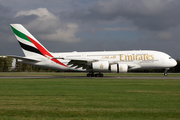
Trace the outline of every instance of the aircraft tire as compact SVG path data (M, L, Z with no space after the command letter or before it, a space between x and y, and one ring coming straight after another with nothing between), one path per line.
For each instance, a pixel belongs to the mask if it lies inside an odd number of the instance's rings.
M90 74L87 74L87 77L90 77Z
M91 77L94 77L94 74L90 74Z
M99 74L100 77L103 77L103 74Z
M167 76L169 74L165 73L164 72L164 76Z

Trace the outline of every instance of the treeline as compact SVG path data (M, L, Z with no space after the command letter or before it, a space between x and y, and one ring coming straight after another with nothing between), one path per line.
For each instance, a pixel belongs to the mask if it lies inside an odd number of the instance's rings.
M14 68L12 68L12 65L13 59L9 57L0 57L0 72L16 71L19 72L62 72L59 70L54 70L46 68L36 66L24 64L19 62L16 62L16 67ZM180 71L180 60L175 60L177 61L177 65L169 70L167 71L170 72L175 73L179 73ZM160 73L164 72L164 69L151 70L151 69L149 70L135 70L130 72L147 72L156 73Z
M5 72L9 71L12 66L12 58L8 57L0 57L0 72Z
M10 71L15 72L59 72L59 70L54 70L46 68L36 66L25 64L18 62L17 61L14 69L12 66L13 59L9 57L0 57L0 72L6 72Z
M16 68L13 70L11 71L22 72L61 72L59 70L55 70L42 67L40 67L32 65L25 64L17 62L16 64Z

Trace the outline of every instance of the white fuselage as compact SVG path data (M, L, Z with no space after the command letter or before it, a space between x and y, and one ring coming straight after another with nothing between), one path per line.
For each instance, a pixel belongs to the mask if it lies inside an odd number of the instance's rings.
M38 62L37 64L32 64L35 65L51 68L54 69L66 70L65 71L71 70L84 71L88 71L88 70L81 68L76 68L76 66L72 66L67 64L73 59L74 60L84 60L92 62L93 61L108 61L109 64L127 64L129 69L127 70L140 69L158 69L174 67L177 63L174 59L171 58L168 54L161 52L157 51L145 50L141 50L137 51L113 51L93 52L71 52L57 53L53 53L51 54L61 62L68 66L63 66L56 63L50 60L51 58L48 59L48 58L43 57L43 58L42 62Z

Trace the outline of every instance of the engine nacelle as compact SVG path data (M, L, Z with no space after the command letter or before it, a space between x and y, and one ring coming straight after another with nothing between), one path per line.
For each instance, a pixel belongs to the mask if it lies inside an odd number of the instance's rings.
M110 66L110 68L111 72L120 73L126 73L128 70L128 65L126 64L114 64Z
M107 61L100 61L98 62L93 62L92 65L92 69L96 71L108 71L109 69L109 62Z

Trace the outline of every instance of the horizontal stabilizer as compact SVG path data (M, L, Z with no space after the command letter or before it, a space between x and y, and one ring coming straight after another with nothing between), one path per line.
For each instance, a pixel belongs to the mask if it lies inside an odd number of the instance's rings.
M40 60L39 59L31 58L24 57L11 55L6 56L9 57L10 57L22 60L32 61L36 62L40 62Z

